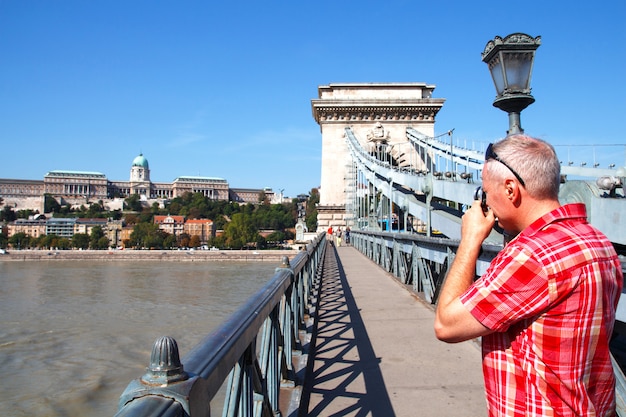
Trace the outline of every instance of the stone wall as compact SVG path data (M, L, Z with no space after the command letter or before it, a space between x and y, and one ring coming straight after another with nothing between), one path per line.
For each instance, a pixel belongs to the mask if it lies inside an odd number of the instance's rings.
M147 261L157 262L162 261L187 262L230 261L273 262L278 266L283 257L287 256L292 260L299 252L295 250L258 251L240 250L223 250L218 251L202 250L189 251L167 250L61 250L9 250L8 253L0 255L0 262L5 261L84 261L92 260L105 261L134 261L138 262Z

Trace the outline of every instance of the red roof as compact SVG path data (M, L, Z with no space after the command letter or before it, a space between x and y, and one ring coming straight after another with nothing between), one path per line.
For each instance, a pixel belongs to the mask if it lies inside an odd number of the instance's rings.
M195 224L195 223L200 224L206 223L209 224L213 223L212 220L208 219L190 219L186 221L186 223L190 223Z

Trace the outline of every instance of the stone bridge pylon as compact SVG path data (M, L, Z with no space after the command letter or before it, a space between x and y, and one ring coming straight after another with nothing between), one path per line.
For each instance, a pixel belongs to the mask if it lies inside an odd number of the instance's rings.
M352 220L347 212L348 190L360 185L352 183L356 180L352 171L353 164L345 136L345 128L350 127L362 146L375 157L399 166L411 162L414 167L424 162L407 139L406 128L411 127L429 138L434 136L435 117L444 104L445 99L431 98L436 86L424 83L351 83L349 84L332 84L318 87L319 99L312 99L312 109L314 118L319 125L322 135L322 156L320 201L318 207L318 232L327 230L329 226L338 227L352 226Z

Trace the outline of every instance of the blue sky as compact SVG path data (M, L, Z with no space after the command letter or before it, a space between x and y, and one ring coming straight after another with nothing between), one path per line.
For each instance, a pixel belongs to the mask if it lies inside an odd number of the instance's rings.
M508 126L507 114L491 106L496 94L488 70L480 55L489 39L520 31L543 39L535 60L532 85L536 102L522 113L522 125L526 133L546 139L556 147L563 161L626 165L626 82L626 2L620 0L591 2L555 0L538 3L467 1L246 1L231 2L134 0L0 0L0 178L41 179L50 170L98 171L112 180L128 180L132 160L141 152L149 160L152 181L170 182L178 176L193 175L226 178L231 187L283 189L287 197L307 192L320 184L321 134L311 112L311 99L317 98L319 84L363 82L424 82L436 85L434 97L447 99L435 123L436 134L454 129L454 141L479 146L502 137Z

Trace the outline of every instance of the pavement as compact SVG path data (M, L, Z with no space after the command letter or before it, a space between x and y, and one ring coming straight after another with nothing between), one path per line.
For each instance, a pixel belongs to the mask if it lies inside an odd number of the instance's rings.
M414 294L397 279L349 245L327 250L315 318L316 327L311 341L310 362L301 399L301 415L326 417L332 416L419 417L438 416L473 417L487 415L482 374L480 349L476 341L448 344L437 340L433 330L434 308Z

